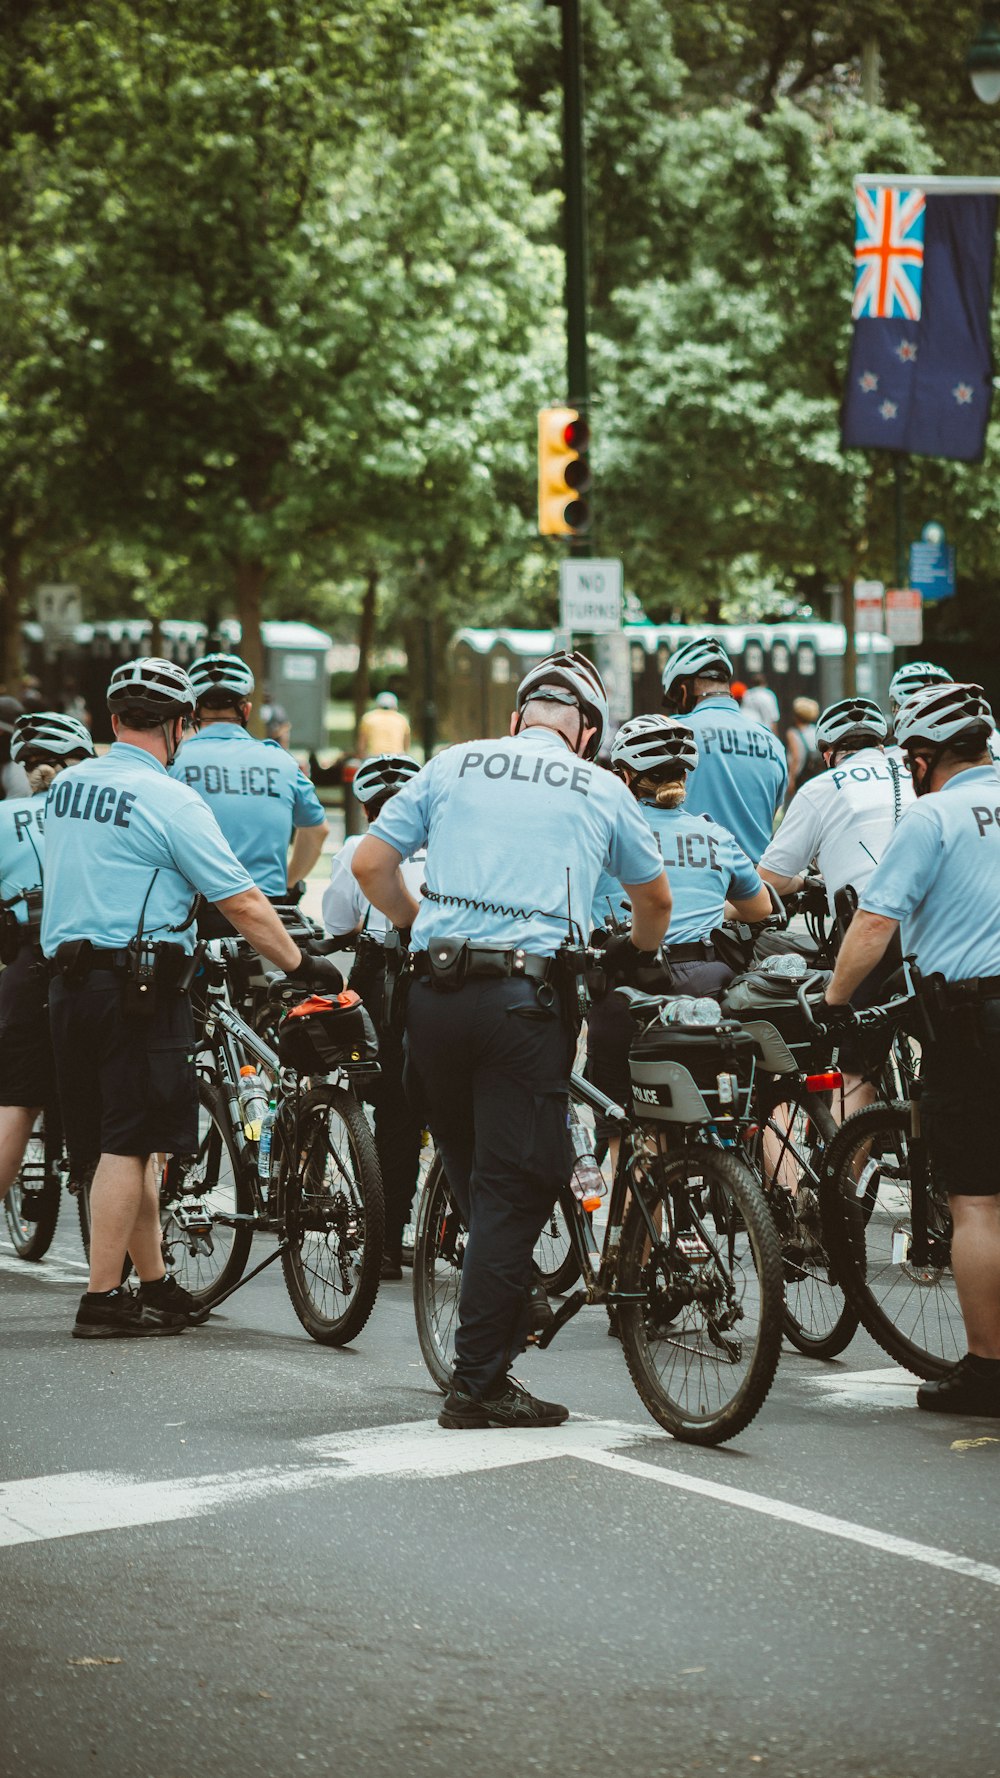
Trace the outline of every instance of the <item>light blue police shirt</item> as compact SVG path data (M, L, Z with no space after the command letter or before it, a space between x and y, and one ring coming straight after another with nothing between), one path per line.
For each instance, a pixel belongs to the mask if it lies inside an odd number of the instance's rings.
M683 805L672 809L639 802L639 808L657 840L673 897L670 927L665 942L666 947L707 938L723 919L726 897L742 900L751 898L763 887L756 871L731 834L707 817L691 815ZM629 916L629 903L619 881L603 872L594 897L593 923L596 928L606 921L610 907L616 919Z
M277 743L257 740L238 723L221 722L208 724L184 742L170 770L170 776L192 787L209 806L233 852L265 894L277 898L286 895L288 850L294 828L316 827L325 821L325 813L313 786L290 753Z
M555 732L536 726L512 738L478 740L454 746L434 759L387 802L369 831L406 858L427 844L426 888L462 900L455 903L423 900L413 931L413 949L424 950L438 937L464 937L473 943L507 949L519 946L536 955L553 955L568 935L567 888L570 893L574 936L585 930L602 867L622 882L642 884L658 879L663 866L652 832L620 779L573 754ZM490 906L468 907L470 901Z
M41 887L43 879L45 796L40 794L0 801L0 899L8 900L19 891ZM27 924L27 911L24 901L18 901L12 910L19 923Z
M772 833L774 813L786 790L787 766L784 748L772 732L742 711L735 699L726 694L703 699L682 719L693 728L700 755L697 767L688 774L685 812L696 815L707 814L730 833L755 865L760 859Z
M193 950L195 935L189 919L196 890L213 902L253 888L252 878L232 853L207 805L190 788L171 779L162 764L145 750L117 741L105 755L62 772L51 786L46 801L46 879L41 938L45 955L52 956L61 943L85 937L98 949L123 949L136 933L144 905L143 936L153 940L167 939Z
M940 972L950 982L1000 974L1000 787L993 765L960 771L939 790L918 799L903 815L879 865L860 895L862 909L900 922L903 954L916 953L918 968L925 974Z

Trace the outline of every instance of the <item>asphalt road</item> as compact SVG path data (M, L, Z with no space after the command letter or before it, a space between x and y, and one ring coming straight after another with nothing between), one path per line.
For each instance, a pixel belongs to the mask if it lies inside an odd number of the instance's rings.
M352 1350L323 1350L301 1332L275 1271L252 1283L203 1328L166 1341L85 1344L68 1339L83 1260L67 1202L49 1263L31 1269L0 1248L4 1341L0 1550L5 1712L0 1771L23 1778L90 1772L116 1778L342 1778L379 1773L497 1778L540 1771L594 1775L770 1774L772 1778L992 1778L1000 1768L996 1652L1000 1618L1000 1423L930 1418L913 1409L914 1382L860 1335L840 1362L819 1365L786 1351L769 1403L735 1444L708 1452L675 1443L646 1418L599 1310L583 1311L546 1354L531 1354L519 1368L530 1384L569 1403L573 1418L557 1432L445 1434L416 1346L408 1282L383 1287L370 1324Z

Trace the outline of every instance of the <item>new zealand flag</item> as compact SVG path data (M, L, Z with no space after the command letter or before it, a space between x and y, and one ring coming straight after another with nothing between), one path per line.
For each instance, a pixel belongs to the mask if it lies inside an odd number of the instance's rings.
M990 409L993 369L990 338L990 304L998 198L994 195L924 193L915 181L911 189L858 186L853 342L842 406L842 447L874 448L968 461L981 459Z

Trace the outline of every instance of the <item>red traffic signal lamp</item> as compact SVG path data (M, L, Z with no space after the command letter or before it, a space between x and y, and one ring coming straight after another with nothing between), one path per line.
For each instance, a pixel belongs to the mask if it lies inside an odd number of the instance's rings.
M591 484L588 456L590 437L587 421L576 409L564 406L541 410L539 414L538 439L538 530L543 535L580 535L588 531L591 521L590 506L586 496Z

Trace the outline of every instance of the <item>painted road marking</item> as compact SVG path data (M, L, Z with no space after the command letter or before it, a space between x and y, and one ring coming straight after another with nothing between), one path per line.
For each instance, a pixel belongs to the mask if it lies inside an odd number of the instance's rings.
M869 1370L852 1372L823 1371L819 1370L803 1374L801 1379L822 1396L824 1405L834 1406L913 1409L915 1391L920 1381L915 1374L898 1365Z
M764 1516L892 1556L1000 1587L1000 1568L937 1547L629 1456L621 1448L640 1442L666 1448L668 1440L640 1425L578 1418L546 1431L444 1432L432 1421L383 1426L298 1442L293 1449L300 1462L286 1468L270 1467L231 1473L149 1481L115 1473L85 1472L25 1479L0 1486L0 1547L184 1519L262 1496L355 1479L432 1479L568 1458Z
M47 1255L42 1261L34 1262L24 1260L18 1257L14 1249L3 1242L0 1246L0 1272L7 1272L19 1276L29 1282L52 1285L79 1284L81 1278L86 1278L89 1273L89 1266L83 1261L64 1260Z

